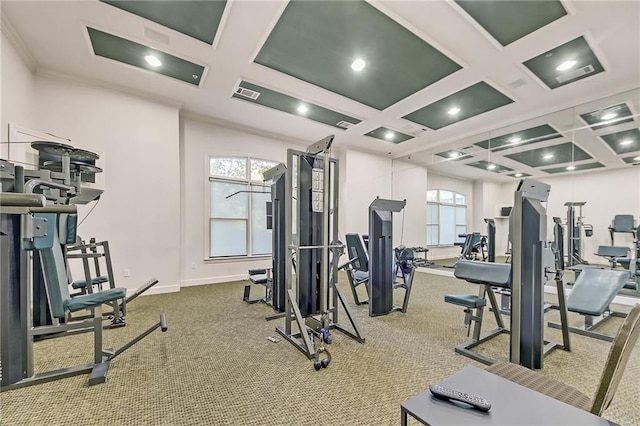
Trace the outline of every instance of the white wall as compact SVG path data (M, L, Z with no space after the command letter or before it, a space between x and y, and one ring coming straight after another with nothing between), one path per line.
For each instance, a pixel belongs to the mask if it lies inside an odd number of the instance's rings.
M35 129L71 139L71 143L103 154L106 161L106 189L94 211L79 228L79 234L85 239L92 237L109 241L117 285L131 290L138 287L151 278L157 277L160 282L153 291L177 291L179 287L179 258L180 190L178 131L178 108L130 96L117 92L67 81L37 76L35 87ZM128 279L123 276L123 269L129 269L131 274ZM88 206L79 211L81 220L88 210Z
M346 171L340 178L341 203L340 208L346 213L346 223L340 225L340 232L341 238L347 233L368 234L368 208L372 201L377 197L388 199L392 197L392 159L352 150L347 150L344 156Z
M393 245L395 247L401 244L409 247L426 246L426 202L427 180L427 170L423 167L419 167L396 159L393 163L393 183L392 199L399 200L406 200L406 205L404 211L394 214L394 238Z
M631 214L635 216L637 226L640 215L640 167L626 167L621 169L609 170L545 178L540 180L551 185L547 209L548 222L547 227L549 240L553 239L552 234L553 226L552 217L557 216L566 220L567 207L563 204L569 201L577 202L582 201L587 202L583 209L584 223L593 225L594 233L592 237L583 239L583 255L589 262L606 263L602 258L594 255L598 245L611 245L608 227L616 214ZM616 234L615 241L617 245L623 245L632 246L632 238L630 234ZM502 186L503 197L510 196L511 201L517 184L506 184Z
M29 129L35 125L34 112L34 78L31 72L19 56L15 49L3 33L0 48L0 96L1 100L0 113L1 130L0 135L0 158L8 158L5 151L8 138L8 124L12 123Z
M472 229L473 225L474 195L473 182L442 175L428 171L427 178L427 189L432 190L440 189L453 191L461 194L467 196L467 231L472 233L476 229ZM431 247L428 256L431 259L440 259L457 257L460 253L460 247L454 246L449 247Z
M487 227L484 218L493 218L496 226L496 239L495 243L496 249L496 256L500 256L504 255L507 249L508 241L508 219L500 216L500 208L513 205L513 201L508 198L506 191L502 191L502 185L495 182L477 180L473 182L473 189L472 230L486 235Z
M182 224L183 229L181 242L183 255L181 273L182 285L195 285L245 279L249 268L267 267L271 266L271 257L266 257L249 259L215 260L208 259L208 199L208 157L217 155L244 156L287 163L287 148L304 149L305 145L297 146L291 143L232 129L210 122L189 116L183 116L180 120L181 165L183 173L182 202L183 215Z

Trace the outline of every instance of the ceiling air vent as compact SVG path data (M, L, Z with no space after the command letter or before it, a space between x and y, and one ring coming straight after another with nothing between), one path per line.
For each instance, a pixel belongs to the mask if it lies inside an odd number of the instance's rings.
M345 121L341 121L336 124L336 125L343 128L347 129L352 127L355 124L350 122Z
M588 65L583 67L556 77L556 79L559 83L563 83L594 72L594 69L592 65Z
M241 96L255 100L260 96L259 92L248 89L239 86L235 93Z

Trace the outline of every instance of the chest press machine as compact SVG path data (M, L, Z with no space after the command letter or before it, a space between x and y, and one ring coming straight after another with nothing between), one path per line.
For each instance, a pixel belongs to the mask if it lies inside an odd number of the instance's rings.
M102 305L119 300L124 303L127 289L116 288L70 297L62 246L76 239L76 207L68 205L47 205L43 194L0 193L0 256L2 264L0 280L0 346L3 372L0 390L5 391L82 374L90 373L89 386L105 382L110 361L158 328L167 331L167 322L164 314L160 314L160 321L116 351L102 348ZM34 374L33 355L34 337L55 333L59 338L78 330L92 331L94 335L94 358L92 363L38 374ZM37 326L33 320L33 287L32 274L33 270L41 270L44 279L46 294L52 317L56 320L53 325ZM68 314L88 309L92 312L91 318L77 321L69 321ZM37 251L41 265L34 265L34 255Z

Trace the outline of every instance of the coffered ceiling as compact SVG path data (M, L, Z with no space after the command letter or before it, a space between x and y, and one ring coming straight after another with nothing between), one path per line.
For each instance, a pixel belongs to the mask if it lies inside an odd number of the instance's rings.
M337 149L351 147L427 166L438 171L471 179L511 180L521 176L537 176L630 166L640 154L639 108L640 64L640 2L539 0L433 1L104 1L2 1L3 29L21 40L35 72L87 80L179 104L181 109L239 125L308 142L335 133Z

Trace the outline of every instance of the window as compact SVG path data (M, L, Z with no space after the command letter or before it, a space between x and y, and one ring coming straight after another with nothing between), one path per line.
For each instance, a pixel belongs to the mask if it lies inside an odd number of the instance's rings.
M466 233L466 196L447 190L427 190L427 246L443 246L452 245L456 242L461 242L465 240L457 235Z
M210 235L209 254L210 258L237 256L266 255L271 254L271 231L266 228L267 203L271 198L269 186L263 183L262 173L278 164L275 162L250 158L232 157L210 157L209 181L210 185L209 231Z

